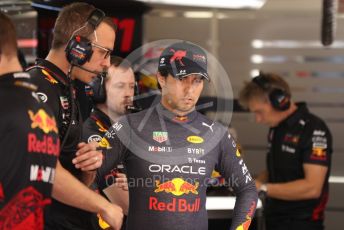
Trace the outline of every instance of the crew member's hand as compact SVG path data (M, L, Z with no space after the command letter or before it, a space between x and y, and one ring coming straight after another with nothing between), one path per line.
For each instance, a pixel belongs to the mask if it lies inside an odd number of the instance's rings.
M98 143L96 142L91 142L87 144L83 142L78 144L78 151L76 152L76 156L72 161L76 168L80 169L83 171L89 171L94 170L98 168L102 165L103 157L103 155L101 151L97 151Z
M99 213L102 219L115 230L120 230L122 225L124 215L122 209L117 205L116 205L109 203L110 204L106 207L104 209L101 213Z
M256 179L255 182L256 187L259 192L261 185L264 184L260 181Z
M116 176L116 181L115 186L119 187L120 188L125 191L128 191L128 184L126 175L122 173L118 173L116 174L117 178Z

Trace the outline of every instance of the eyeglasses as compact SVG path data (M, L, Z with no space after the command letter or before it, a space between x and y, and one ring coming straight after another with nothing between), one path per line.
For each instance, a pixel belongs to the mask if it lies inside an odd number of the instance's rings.
M104 59L108 58L113 51L113 50L107 48L97 44L93 43L91 43L92 46L97 48L101 49L104 56Z

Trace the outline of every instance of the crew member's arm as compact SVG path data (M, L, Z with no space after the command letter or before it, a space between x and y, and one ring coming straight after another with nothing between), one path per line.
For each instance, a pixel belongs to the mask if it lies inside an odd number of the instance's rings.
M89 118L84 122L83 127L82 138L82 142L88 143L95 142L99 142L105 134L106 130L100 129L100 127L90 118ZM91 185L94 181L96 177L96 170L90 170L86 171L82 171L81 175L80 176L81 181L87 185L87 186L91 186ZM79 144L78 148L80 148L85 145L83 144ZM95 146L98 147L98 145Z
M59 201L64 203L90 212L99 213L104 220L111 226L116 230L121 228L123 215L122 209L116 205L109 203L106 199L102 197L98 194L89 189L85 186L79 181L71 175L68 171L63 168L58 161L56 168L55 180L54 180L52 196Z
M103 162L101 167L97 169L96 181L100 191L109 186L116 181L115 176L111 172L120 162L124 162L125 160L127 149L130 139L127 135L126 128L127 126L121 124L122 129L118 130L112 127L108 130L104 136L98 144L102 151L104 157ZM96 146L93 143L89 143L81 146L77 153L77 157L72 160L75 162L80 165L83 160L83 156L89 154L90 151L94 151Z
M87 144L83 142L78 144L79 149L76 154L77 157L73 159L72 163L76 166L74 167L81 169L82 173L80 178L82 182L86 184L88 186L90 186L94 180L96 175L96 169L97 169L102 165L103 159L103 155L101 151L97 151L98 143L96 142L91 142Z
M257 189L259 189L262 184L266 184L268 181L268 172L269 171L265 170L261 172L255 177L255 181Z
M129 203L129 198L128 187L127 178L125 174L121 173L117 173L116 176L116 183L113 185L103 190L103 191L112 203L119 205L123 210L123 214L128 215Z
M124 214L127 215L128 213L129 200L127 179L126 175L121 173L117 173L115 180L110 180L116 183L103 191L112 203L119 205L123 210ZM107 138L101 139L100 133L93 133L95 132L89 133L85 132L82 140L88 141L90 146L86 146L86 144L80 144L78 147L83 148L83 152L88 152L87 148L95 149L99 146L98 142L93 141L89 141L91 136L97 136L103 141L101 145L105 148L106 144ZM97 171L93 170L94 171L83 171L81 176L81 180L89 187L94 181L96 177ZM105 175L110 172L108 171L113 168L115 164L116 159L110 158L112 157L107 157L105 164L110 166L110 168L104 167L104 169L99 171L99 178L105 178L101 175L104 170ZM112 141L118 143L117 145L113 143L111 148L114 147L114 149L121 150L119 141ZM108 155L111 154L111 150L110 153L103 153ZM105 132L101 135L104 136ZM99 186L102 188L104 186ZM82 153L77 153L80 154L82 155Z
M231 230L238 229L248 229L254 215L258 199L258 196L254 181L253 180L242 158L241 158L239 150L237 150L235 141L231 138L228 134L224 133L220 143L221 144L220 149L221 147L220 161L218 167L220 173L228 180L229 184L233 189L236 195L236 201L232 219Z
M304 142L300 151L303 153L303 164L304 178L285 183L266 183L267 196L274 198L285 200L293 200L316 199L320 197L326 177L331 159L332 147L332 138L330 133L325 124L320 123L315 127L310 128L306 127L305 128L304 136L302 136Z
M281 199L286 200L297 200L314 199L318 198L321 194L322 189L324 182L327 173L328 167L314 164L303 164L303 168L305 176L304 179L296 180L291 182L283 183L266 183L267 191L267 196L273 198Z

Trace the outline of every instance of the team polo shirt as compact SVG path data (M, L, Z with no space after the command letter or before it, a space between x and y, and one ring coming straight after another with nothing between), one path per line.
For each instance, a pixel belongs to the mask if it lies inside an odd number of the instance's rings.
M332 152L332 137L330 131L324 121L309 112L305 103L298 103L296 111L276 127L269 130L268 139L269 147L267 157L267 162L269 178L269 182L274 183L284 183L304 178L303 164L313 164L328 167L327 173L320 197L316 199L297 201L286 201L278 199L268 198L267 201L266 215L269 217L292 217L304 219L322 220L324 215L324 210L328 199L329 189L329 183L328 181L330 173Z
M58 145L60 144L56 122L53 114L48 107L41 103L35 91L36 87L29 82L30 75L26 73L17 72L7 74L0 76L0 105L2 109L0 111L0 144L1 148L0 175L0 229L12 229L43 230L44 222L43 212L45 207L51 203L51 198L52 186L54 181L55 169L60 150Z

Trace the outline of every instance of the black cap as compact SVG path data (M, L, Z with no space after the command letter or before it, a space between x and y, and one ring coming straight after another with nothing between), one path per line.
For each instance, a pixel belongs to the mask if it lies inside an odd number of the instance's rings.
M159 59L158 71L165 70L169 70L172 75L177 78L181 78L186 77L192 74L197 74L202 76L209 81L211 81L207 72L207 56L204 50L198 46L189 42L179 42L171 45L164 49Z

